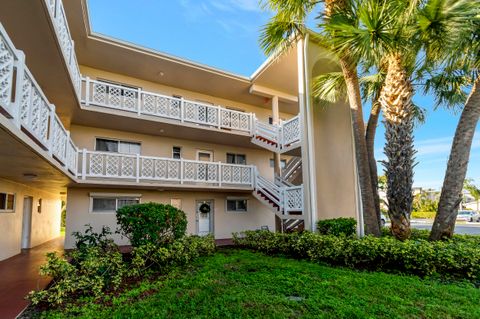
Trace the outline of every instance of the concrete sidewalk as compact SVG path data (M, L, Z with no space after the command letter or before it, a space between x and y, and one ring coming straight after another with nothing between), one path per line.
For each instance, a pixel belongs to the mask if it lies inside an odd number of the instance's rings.
M23 251L22 253L0 262L0 319L6 319L15 318L29 303L23 298L32 290L45 288L51 279L45 278L41 278L39 274L39 268L41 264L45 263L45 253L55 251L63 252L64 237L62 236L31 249Z

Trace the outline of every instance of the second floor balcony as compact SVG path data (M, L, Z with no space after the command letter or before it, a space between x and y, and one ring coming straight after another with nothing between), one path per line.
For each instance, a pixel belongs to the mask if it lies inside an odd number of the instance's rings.
M211 105L182 98L169 96L144 90L140 88L132 88L103 81L94 80L84 76L81 87L81 102L86 109L90 107L98 107L107 111L111 110L113 114L118 115L119 111L126 116L148 118L159 121L203 129L213 130L219 132L239 134L251 138L252 142L257 145L275 152L283 153L299 147L301 140L301 128L299 115L285 121L281 121L277 126L258 120L254 113L237 111L217 105Z
M79 154L79 159L78 179L86 182L99 183L119 182L168 186L183 185L197 186L211 188L253 189L255 178L255 166L249 165L227 164L227 163L157 157L139 155L81 150Z

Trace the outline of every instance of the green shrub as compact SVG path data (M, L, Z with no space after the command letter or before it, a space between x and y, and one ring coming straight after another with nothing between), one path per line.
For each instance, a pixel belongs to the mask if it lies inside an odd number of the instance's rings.
M116 213L117 221L120 227L122 234L130 240L132 246L136 247L147 244L152 244L155 246L164 246L172 243L177 239L181 238L185 235L187 224L186 216L184 212L172 206L158 203L146 203L121 207Z
M54 253L47 253L47 263L41 266L40 271L41 275L53 278L52 284L45 290L30 292L27 298L35 305L42 302L53 305L57 305L61 304L69 298L73 296L92 296L97 299L102 296L104 291L112 289L115 290L120 286L126 272L126 268L123 262L121 253L117 250L105 251L98 247L89 247L82 252L75 250L68 254L65 258ZM71 263L66 259L71 259Z
M148 272L156 272L165 273L173 267L187 264L199 257L213 254L216 248L213 235L203 237L195 236L186 236L165 247L157 247L150 243L144 245L139 247L135 247L132 252L132 259L130 272L132 276L140 276L144 275Z
M432 242L422 239L399 241L390 236L378 238L367 236L360 239L352 237L325 235L320 235L307 232L295 235L274 233L266 231L249 231L244 233L234 235L234 242L239 245L269 254L280 254L303 259L335 265L378 271L397 272L422 276L438 276L478 281L480 277L480 249L478 245L478 240L467 237L460 237L446 242L438 241ZM425 234L419 233L419 237Z
M317 231L321 234L325 235L344 236L352 236L356 234L356 220L353 218L336 218L334 219L319 220L317 223Z
M436 215L436 211L413 211L411 215L411 218L428 219L434 219Z
M40 275L53 278L51 286L44 290L30 292L27 298L35 305L42 303L52 306L58 306L74 298L85 297L89 296L98 299L105 295L108 291L116 291L127 278L144 278L143 275L150 273L165 273L173 267L187 264L199 257L212 254L215 250L215 244L213 236L202 237L194 236L186 236L167 246L158 247L150 243L133 249L131 260L126 261L118 250L117 246L93 246L86 247L82 246L82 250L73 250L62 257L55 253L47 253L47 263L41 266Z
M115 245L113 240L109 236L112 234L108 226L102 226L101 232L97 233L93 231L93 227L89 224L85 225L86 229L83 233L77 231L72 233L72 235L76 240L75 245L76 249L81 252L85 252L88 248L95 247L99 247L105 250L109 249Z

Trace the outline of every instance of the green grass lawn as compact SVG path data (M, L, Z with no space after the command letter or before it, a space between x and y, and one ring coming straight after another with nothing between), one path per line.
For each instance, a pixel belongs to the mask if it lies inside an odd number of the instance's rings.
M310 262L267 256L249 251L230 249L223 249L211 257L202 258L191 266L176 270L165 277L151 283L144 283L115 297L108 297L101 303L90 303L76 307L43 313L41 317L52 318L70 318L76 315L82 318L298 318L480 318L480 290L467 283L457 284L445 284L434 280L381 273L369 273L319 265Z

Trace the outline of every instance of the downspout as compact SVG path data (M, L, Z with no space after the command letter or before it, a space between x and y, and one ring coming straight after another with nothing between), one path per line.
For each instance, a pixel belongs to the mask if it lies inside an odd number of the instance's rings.
M303 72L302 76L304 85L303 88L303 97L305 105L305 114L303 117L306 122L304 126L305 127L304 132L306 132L306 145L304 154L307 159L307 165L305 165L307 173L302 177L307 177L306 189L305 190L310 216L310 230L315 231L316 227L317 216L316 212L317 206L316 177L317 176L314 161L314 141L313 118L310 95L310 78L308 60L307 56L309 40L309 34L307 33L304 40L301 60Z
M360 194L360 184L359 180L356 160L355 155L356 154L355 149L354 136L353 129L353 125L351 125L351 131L352 151L353 156L352 161L354 177L354 191L356 207L357 223L357 237L364 237L364 230L363 209L362 200Z

